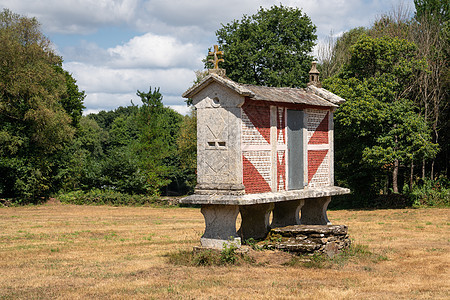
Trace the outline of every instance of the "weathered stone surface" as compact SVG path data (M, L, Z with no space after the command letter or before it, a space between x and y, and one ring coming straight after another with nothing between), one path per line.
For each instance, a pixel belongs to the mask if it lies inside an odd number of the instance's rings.
M332 257L339 253L339 244L336 242L330 242L325 245L323 251L327 256Z
M301 208L304 204L304 200L292 200L294 201L277 202L274 207L273 214L273 219L271 225L272 228L293 225L300 225L300 219L299 215Z
M238 240L240 247L240 239L237 234L236 229L236 219L239 212L238 206L210 205L205 205L201 207L201 212L204 216L206 228L201 240L202 247L222 248L224 243L226 243L231 240L232 241Z
M210 194L195 194L179 200L179 202L183 204L210 204L233 205L248 205L288 201L305 199L305 206L307 201L315 202L317 198L346 194L350 193L350 189L333 186L328 187L307 188L300 190L294 190L274 192L256 194L234 195L227 195L215 193L214 194L212 189ZM319 210L323 216L323 204ZM309 206L305 210L306 213L310 210Z
M348 229L346 225L296 225L277 228L275 228L270 231L269 236L265 243L268 243L270 248L305 254L316 252L323 253L331 257L335 255L340 251L350 246L351 242L347 233Z
M323 225L332 224L328 219L327 214L327 207L331 200L331 196L325 196L327 197L322 197L315 199L307 199L301 209L301 215L300 224Z
M320 244L315 243L309 240L298 241L292 240L286 240L288 241L276 243L275 248L279 250L283 250L291 252L301 252L303 253L308 252L312 252L320 248Z
M241 227L239 231L240 234L243 239L246 240L250 238L257 239L262 239L266 237L269 231L269 217L270 213L273 208L273 203L269 203L267 204L262 204L243 206L239 207L242 219Z
M203 248L212 249L216 249L220 250L224 248L224 245L228 246L233 245L240 249L241 245L241 239L242 238L238 237L231 239L226 240L220 239L215 239L203 238L203 237L199 240L201 241L201 245Z
M279 234L282 236L290 237L302 235L302 236L317 237L317 234L324 236L337 235L346 235L348 232L348 227L345 225L292 225L294 226L289 226L277 228L274 228L270 231L275 234Z
M218 183L199 183L196 187L195 189L195 193L198 194L207 195L216 194L237 195L244 195L245 193L245 188L243 184Z

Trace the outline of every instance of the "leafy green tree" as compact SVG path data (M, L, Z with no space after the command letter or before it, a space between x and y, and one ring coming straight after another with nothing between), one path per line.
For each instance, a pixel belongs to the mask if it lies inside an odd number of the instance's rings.
M83 104L83 102L86 96L84 91L80 91L77 85L75 80L70 73L64 70L60 66L56 66L57 70L64 73L66 84L66 91L59 100L59 101L66 112L72 119L72 125L78 129L79 124L82 114L82 112L85 107Z
M124 107L121 106L113 110L109 111L105 111L103 110L98 113L94 114L89 114L88 117L95 120L98 125L105 130L109 131L115 119L119 117L126 119L130 117L134 118L139 110L138 106L132 103L132 105Z
M120 115L114 119L109 130L108 150L117 147L131 145L138 139L139 135L139 129L137 119L137 115L133 114L128 116Z
M435 171L448 173L450 146L449 148L450 128L450 123L448 117L450 108L448 96L450 81L449 67L448 63L450 58L449 53L450 46L449 29L449 12L450 2L447 0L438 1L434 0L416 0L415 3L416 12L412 28L412 39L419 47L420 55L426 59L428 66L427 72L423 72L418 76L417 93L417 101L422 109L425 120L430 123L433 130L433 140L441 145L441 150L436 160L432 159L430 176L432 180L435 176ZM425 180L425 159L422 168L422 176ZM437 170L434 169L437 164Z
M136 91L143 104L139 109L137 117L140 130L138 143L136 149L139 156L146 179L148 190L151 194L159 194L162 187L169 185L171 181L170 177L175 177L177 164L173 164L173 159L176 149L176 142L181 118L180 114L169 108L164 106L162 102L162 95L156 87L152 93L151 86L148 92Z
M281 86L302 87L306 85L309 77L308 73L311 67L312 56L310 54L317 38L315 34L316 28L312 23L309 17L299 9L286 7L281 6L273 6L269 9L260 8L256 15L248 16L244 15L241 20L235 20L219 29L216 33L220 49L224 51L224 61L221 65L227 72L227 76L233 80L241 83L271 86ZM205 66L210 66L207 62Z
M448 0L414 0L416 11L415 15L416 19L422 19L423 17L432 18L440 23L449 21L449 17L450 1Z
M180 176L177 177L178 182L178 190L180 190L184 193L188 192L192 192L196 184L197 155L197 124L196 111L192 109L190 115L184 116L183 120L180 126L179 134L177 138L178 157L180 162L179 167L179 172Z
M335 75L341 70L344 64L348 63L350 56L350 47L358 41L363 34L367 33L367 29L363 27L358 27L352 29L345 33L340 37L335 40L330 36L326 44L319 47L318 51L319 69L321 78L325 79Z
M362 194L371 183L382 182L378 177L383 174L383 169L388 170L392 176L392 187L394 192L398 193L398 181L399 167L409 161L436 155L437 145L431 143L430 131L427 125L419 115L410 99L413 84L417 73L425 67L424 61L415 58L417 47L408 41L390 37L374 38L364 35L351 49L351 57L349 63L345 65L340 74L325 81L324 86L347 100L336 112L336 146L336 155L337 167L342 169L336 173L342 175L352 175L351 182L347 182L351 187ZM372 186L372 192L381 186Z
M0 195L8 197L21 197L29 199L47 195L55 188L53 180L59 166L58 153L70 143L75 133L75 129L72 125L75 120L68 113L76 115L76 108L68 108L72 91L68 90L69 85L75 86L75 82L68 82L66 75L61 69L62 59L52 49L49 40L39 31L39 24L35 18L23 17L5 9L0 14L0 168ZM82 95L76 99L82 107Z

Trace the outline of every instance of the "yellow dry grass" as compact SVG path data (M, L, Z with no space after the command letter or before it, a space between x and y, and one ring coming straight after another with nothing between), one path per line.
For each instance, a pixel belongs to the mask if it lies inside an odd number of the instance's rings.
M355 243L368 245L370 250L389 259L381 261L365 260L351 261L344 265L325 269L306 268L302 266L264 265L250 265L214 267L193 267L169 265L166 255L172 251L189 250L197 244L205 226L199 209L187 208L107 207L60 205L48 205L0 209L0 299L88 299L260 299L450 299L450 278L449 274L450 254L450 209L411 209L364 211L329 211L329 218L335 224L348 224L351 237Z

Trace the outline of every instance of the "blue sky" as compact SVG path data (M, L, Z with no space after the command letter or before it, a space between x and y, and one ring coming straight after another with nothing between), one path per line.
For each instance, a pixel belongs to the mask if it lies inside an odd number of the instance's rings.
M160 87L164 103L182 113L189 111L180 95L193 84L195 77L195 70L203 69L202 59L212 45L216 43L215 31L225 24L235 19L240 19L244 14L251 15L256 13L261 6L267 8L281 3L285 6L298 7L309 16L317 27L318 43L322 44L330 33L337 36L352 28L360 26L370 26L377 17L401 5L413 12L413 0L297 0L284 1L228 0L216 1L202 0L10 0L0 0L0 9L7 8L16 13L37 18L42 25L42 30L52 41L56 51L64 58L64 68L70 72L77 81L79 87L86 92L85 113L96 112L129 105L131 100L138 105L137 90L148 91L149 87Z

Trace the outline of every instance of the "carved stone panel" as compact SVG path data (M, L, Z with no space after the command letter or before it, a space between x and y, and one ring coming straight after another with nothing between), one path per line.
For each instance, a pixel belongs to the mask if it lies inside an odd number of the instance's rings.
M199 150L203 152L203 159L198 171L201 176L200 181L204 183L228 182L230 172L229 167L228 148L229 144L228 137L228 112L224 108L218 107L216 108L210 108L202 109L201 112L203 124L199 124L202 126L203 137Z

